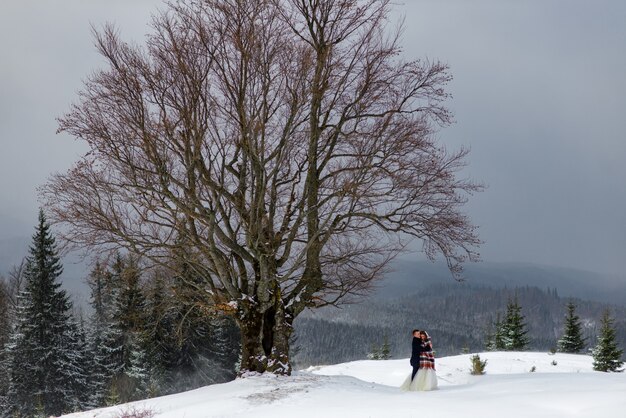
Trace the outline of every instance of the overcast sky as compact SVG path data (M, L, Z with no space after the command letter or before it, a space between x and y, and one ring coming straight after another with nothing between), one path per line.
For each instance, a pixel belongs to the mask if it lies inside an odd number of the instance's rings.
M448 87L454 97L449 102L457 123L439 132L440 141L452 150L464 145L471 148L466 175L488 185L488 190L473 197L467 207L485 242L481 251L484 261L513 261L564 266L613 274L626 281L626 103L626 1L526 0L447 0L407 1L396 6L394 14L406 16L404 38L406 58L438 59L449 64L455 80ZM0 241L14 236L30 236L36 220L37 204L36 188L54 171L66 171L84 148L68 136L57 135L55 118L67 110L84 78L101 63L92 43L90 26L114 21L125 39L140 41L148 30L149 15L163 4L156 0L0 0Z

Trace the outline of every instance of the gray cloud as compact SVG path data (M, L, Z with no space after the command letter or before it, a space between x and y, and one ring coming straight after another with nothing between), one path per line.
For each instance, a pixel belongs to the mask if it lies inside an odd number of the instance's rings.
M450 64L455 80L450 86L457 123L439 134L446 143L472 146L468 175L487 182L489 189L472 199L467 210L481 227L481 235L486 242L482 252L486 260L533 262L562 265L617 274L623 278L622 261L626 252L626 150L626 119L623 115L626 105L626 29L623 24L626 17L626 4L618 1L587 2L583 1L430 1L405 3L407 51L408 55L436 57Z
M85 147L70 138L55 134L57 126L55 119L68 109L84 79L101 61L93 46L90 25L100 26L107 21L115 22L127 38L140 40L147 31L147 23L151 14L160 1L81 1L77 0L40 2L34 1L5 0L0 3L0 190L2 194L2 205L0 209L0 236L10 231L14 235L16 222L31 225L36 221L37 206L35 189L53 172L66 170ZM18 221L7 221L9 216Z
M626 60L626 4L621 0L591 2L587 1L438 0L410 1L396 6L395 15L405 14L404 44L407 58L424 57L448 62L455 79L449 86L453 97L449 104L456 116L456 124L438 133L443 143L453 149L465 144L472 148L466 175L489 184L488 190L472 198L466 210L481 228L483 259L490 261L521 261L559 265L612 273L624 278L622 266L626 251ZM67 109L84 79L100 62L91 41L90 23L116 22L126 39L141 40L151 13L161 4L158 0L131 1L55 1L45 2L6 0L0 4L0 189L0 239L17 234L29 235L37 215L35 187L43 183L50 173L67 169L83 147L69 138L55 135L57 117Z

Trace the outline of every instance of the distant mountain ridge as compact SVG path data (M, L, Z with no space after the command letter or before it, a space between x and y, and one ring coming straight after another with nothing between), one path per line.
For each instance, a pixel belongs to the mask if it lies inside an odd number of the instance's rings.
M376 344L379 348L386 338L390 345L393 358L407 357L410 353L410 329L423 327L431 332L439 355L460 354L465 348L473 352L484 349L489 326L506 311L507 300L517 297L528 325L531 350L546 351L555 347L558 339L562 334L566 303L572 299L578 307L578 312L584 324L588 348L594 345L602 312L609 307L614 318L618 341L626 350L626 286L621 282L599 274L569 269L521 264L506 264L484 263L467 266L465 279L462 283L454 280L444 264L401 260L395 264L395 271L379 282L370 296L355 304L346 305L341 308L328 308L306 311L295 320L294 358L298 367L364 359Z
M464 282L473 285L484 285L497 288L508 287L535 286L542 289L555 288L561 297L573 297L607 303L618 304L626 304L626 277L621 278L603 274L570 268L537 265L528 263L503 263L481 262L479 263L467 263L464 267ZM378 298L398 297L417 292L422 287L429 284L443 284L455 282L445 264L440 262L414 261L399 259L394 262L394 270L378 283L377 287L372 296Z

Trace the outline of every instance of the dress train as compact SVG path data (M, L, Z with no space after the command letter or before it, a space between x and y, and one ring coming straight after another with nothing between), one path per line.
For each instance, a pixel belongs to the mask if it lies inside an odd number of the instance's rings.
M413 380L411 380L411 372L408 376L404 382L401 386L400 389L404 391L428 391L432 390L437 389L438 385L436 373L434 369L426 368L420 368L415 376Z

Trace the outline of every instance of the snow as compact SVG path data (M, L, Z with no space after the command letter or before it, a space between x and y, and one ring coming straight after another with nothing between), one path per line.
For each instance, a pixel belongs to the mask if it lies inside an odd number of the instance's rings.
M431 392L402 392L398 388L411 370L408 359L396 360L366 360L334 365L313 367L296 373L292 376L258 375L178 394L66 416L74 418L115 418L123 416L124 411L152 410L155 418L246 417L264 418L293 417L305 418L322 417L410 417L430 416L442 418L473 417L497 418L548 417L622 418L626 416L626 375L622 373L605 373L592 371L592 357L585 355L536 353L526 352L489 352L479 353L482 360L487 360L486 374L482 376L470 376L470 354L436 359L439 389Z

